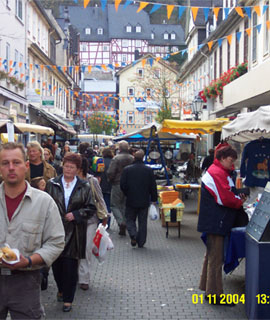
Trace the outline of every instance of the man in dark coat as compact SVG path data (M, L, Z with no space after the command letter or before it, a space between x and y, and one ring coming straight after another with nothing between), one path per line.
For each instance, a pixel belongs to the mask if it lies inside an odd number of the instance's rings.
M127 228L131 239L131 245L135 247L138 243L138 247L142 248L146 241L147 233L147 224L148 208L151 202L157 202L157 188L155 178L152 169L144 164L143 161L144 154L143 150L139 150L134 155L135 159L134 164L125 167L121 176L120 185L121 188L126 197L126 212L125 210ZM138 216L138 230L137 232L136 220Z

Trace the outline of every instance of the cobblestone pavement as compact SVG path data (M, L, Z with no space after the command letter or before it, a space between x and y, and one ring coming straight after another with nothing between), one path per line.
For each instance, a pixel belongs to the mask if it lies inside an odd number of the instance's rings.
M247 319L244 306L240 303L232 308L224 306L210 306L202 299L202 303L194 304L191 299L193 294L202 294L201 290L197 290L205 248L200 238L200 234L196 230L197 216L194 210L194 201L189 200L185 203L187 207L184 214L181 229L181 236L179 240L176 228L169 228L169 239L165 237L166 229L161 227L161 221L149 221L147 242L144 249L132 249L128 237L121 238L118 234L118 227L113 223L110 233L115 246L114 250L109 252L105 262L100 266L94 258L90 290L84 291L77 289L72 311L68 313L62 313L62 304L56 301L56 286L51 274L49 281L49 288L42 293L42 301L44 305L47 319L87 319L128 320L149 319L153 320L164 319ZM244 261L231 275L224 276L224 293L239 294L244 293Z

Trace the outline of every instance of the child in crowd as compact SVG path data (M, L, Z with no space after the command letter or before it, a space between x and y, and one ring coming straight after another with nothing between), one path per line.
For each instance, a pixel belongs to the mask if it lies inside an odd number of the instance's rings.
M46 183L43 177L35 177L37 178L33 178L31 181L31 186L35 188L40 190L45 191L46 185Z

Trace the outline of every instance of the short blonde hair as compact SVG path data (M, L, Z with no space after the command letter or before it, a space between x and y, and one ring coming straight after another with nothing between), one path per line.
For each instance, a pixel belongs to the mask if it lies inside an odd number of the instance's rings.
M43 149L38 141L31 141L33 142L29 142L27 145L27 150L29 150L29 148L34 148L38 149L41 153L41 160L44 160L44 149Z

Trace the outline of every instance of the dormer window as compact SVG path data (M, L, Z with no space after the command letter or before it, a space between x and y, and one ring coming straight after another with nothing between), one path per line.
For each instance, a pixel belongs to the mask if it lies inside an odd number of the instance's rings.
M97 31L98 36L99 35L103 35L103 28L98 28Z
M127 27L126 25L126 31L127 33L131 33L132 32L132 28L129 24Z
M167 40L169 39L169 35L166 31L166 33L164 33L164 39Z
M173 33L171 33L171 40L175 40L176 39L176 35L173 31Z
M140 25L137 25L136 28L136 33L141 33L141 29L142 29Z
M155 35L152 31L151 35L151 39L154 39L155 37Z
M87 27L86 29L85 27L85 34L90 35L91 33L91 28Z

